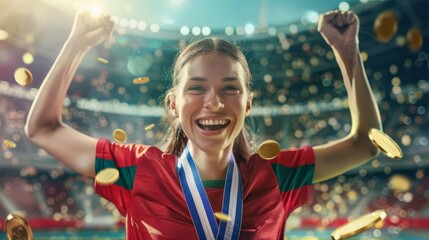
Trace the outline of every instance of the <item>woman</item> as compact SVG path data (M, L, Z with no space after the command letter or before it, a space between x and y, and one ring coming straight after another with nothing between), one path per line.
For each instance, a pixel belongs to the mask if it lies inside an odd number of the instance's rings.
M106 16L95 18L87 12L77 13L70 36L42 84L30 110L25 130L29 139L76 172L91 177L105 168L117 168L121 178L114 184L106 186L95 183L96 193L113 202L126 219L127 239L222 239L283 239L286 219L293 210L309 200L311 184L334 177L362 164L374 157L378 152L367 137L370 128L381 128L378 109L365 74L358 47L357 33L359 25L357 17L352 12L337 12L325 13L320 19L318 29L328 44L332 47L346 86L352 120L352 128L350 134L342 139L319 146L308 146L298 149L282 150L273 161L264 161L256 154L251 154L243 122L252 107L251 75L243 53L235 46L220 39L205 39L191 44L181 52L176 61L173 74L173 84L164 101L167 116L171 121L167 147L163 152L157 148L143 145L113 143L105 139L94 139L63 124L61 115L62 103L77 68L85 54L94 46L107 39L113 31L114 23ZM228 216L227 220L217 221L213 212L222 212Z

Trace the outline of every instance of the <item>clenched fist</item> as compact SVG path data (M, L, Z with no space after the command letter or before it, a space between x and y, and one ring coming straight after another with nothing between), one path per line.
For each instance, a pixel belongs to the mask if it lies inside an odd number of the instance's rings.
M96 15L89 11L81 11L76 14L74 21L73 27L69 38L74 38L78 39L81 44L85 47L91 47L96 45L102 42L108 38L112 34L115 24L108 15Z
M318 30L321 34L325 40L330 46L339 51L347 50L356 49L358 43L358 39L357 35L359 27L359 19L353 12L349 11L331 11L324 14L319 17Z

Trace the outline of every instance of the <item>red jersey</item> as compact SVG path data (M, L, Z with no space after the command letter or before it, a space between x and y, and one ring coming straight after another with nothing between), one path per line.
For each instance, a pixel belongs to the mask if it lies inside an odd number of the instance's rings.
M120 178L115 184L105 186L99 185L94 181L95 190L99 195L115 204L120 213L126 217L126 233L127 239L198 239L181 187L176 169L178 156L163 152L156 147L137 144L125 144L113 143L105 139L100 139L97 144L95 169L97 173L106 168L115 168L119 170ZM275 159L268 161L261 159L258 154L253 154L247 162L238 164L242 178L243 194L243 210L240 239L283 239L286 219L293 210L309 201L314 170L314 153L312 147L307 146L297 149L292 149L280 152ZM214 212L220 212L222 207L224 181L202 181Z

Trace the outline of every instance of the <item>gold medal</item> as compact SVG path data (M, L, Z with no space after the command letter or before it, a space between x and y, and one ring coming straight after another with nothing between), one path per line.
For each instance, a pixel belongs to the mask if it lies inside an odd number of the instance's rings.
M142 84L146 83L150 81L150 78L148 77L139 77L134 79L133 78L133 83L136 84Z
M119 178L119 171L115 168L107 168L102 170L96 175L95 180L99 185L110 185L115 183Z
M31 73L27 68L22 67L15 70L14 75L15 80L18 84L23 86L27 86L31 84L33 80L33 77Z
M377 211L364 215L340 227L333 231L331 235L332 239L336 240L348 238L348 237L356 235L370 228L380 221L386 218L387 214L384 210L377 210Z
M149 125L145 127L145 131L147 131L153 129L155 125L153 124L149 124Z
M398 145L395 141L391 139L388 135L377 129L373 128L369 131L369 137L373 144L382 152L386 155L391 158L397 159L401 159L403 155L401 148Z
M220 220L221 221L226 221L224 222L230 221L230 220L229 216L221 212L215 212L214 214L216 218Z
M6 219L5 227L5 231L7 236L9 240L32 240L33 238L32 230L26 221L22 216L15 214L9 214Z
M3 143L6 147L10 148L14 148L16 147L16 143L10 140L4 140Z
M113 138L118 142L122 143L126 141L127 139L127 135L125 131L121 129L117 129L115 130L114 130L113 134Z
M260 157L266 160L270 160L276 157L277 155L280 151L280 146L277 141L271 140L266 140L259 145L258 150Z

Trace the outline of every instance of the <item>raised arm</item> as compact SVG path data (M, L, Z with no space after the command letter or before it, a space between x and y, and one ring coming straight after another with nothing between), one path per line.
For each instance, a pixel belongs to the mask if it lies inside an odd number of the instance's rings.
M50 70L42 83L30 109L25 127L25 132L29 140L75 171L86 176L94 176L95 152L97 140L91 137L79 132L64 124L62 120L62 114L63 103L68 89L79 65L86 53L94 46L107 39L111 34L113 30L114 24L108 16L96 16L87 11L83 11L76 14L72 30L70 35Z
M314 182L322 181L339 175L368 161L377 155L378 151L373 145L368 137L368 133L371 128L381 129L381 123L379 110L366 76L358 45L358 37L359 21L356 15L351 12L344 12L336 11L326 13L320 17L318 29L325 40L332 48L337 62L340 68L347 92L349 105L352 121L352 127L349 135L339 140L315 147L315 156L316 160L315 169Z

